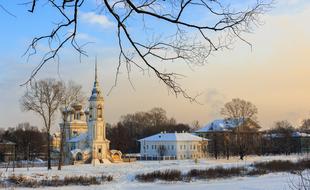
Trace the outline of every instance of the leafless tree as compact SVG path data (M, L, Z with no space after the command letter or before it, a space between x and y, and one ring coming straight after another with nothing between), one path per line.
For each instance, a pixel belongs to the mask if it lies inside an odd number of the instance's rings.
M161 69L154 63L161 62L182 61L189 64L202 65L206 63L208 56L213 52L225 48L231 48L231 45L238 39L245 42L251 46L251 44L243 38L243 34L249 32L253 31L253 27L260 24L259 16L267 11L271 6L273 0L264 0L246 1L247 5L243 8L230 6L236 4L233 1L227 2L216 0L100 0L94 9L99 10L99 13L104 14L109 18L113 18L116 23L116 36L118 40L119 52L119 57L115 81L115 86L117 82L117 78L121 65L125 65L128 72L128 77L130 77L129 73L132 67L135 66L144 72L154 73L175 95L181 95L192 100L196 98L188 95L177 81L177 79L183 76L173 72L169 72ZM55 11L55 18L62 18L55 21L56 25L52 28L50 33L40 36L34 38L31 43L26 54L31 55L36 54L39 50L37 45L48 43L50 48L48 51L43 51L44 55L42 60L33 71L27 83L34 77L44 64L53 59L57 58L62 48L68 44L72 46L80 55L86 55L86 51L82 48L87 44L80 44L77 39L78 31L78 26L80 19L79 15L85 3L85 0L45 0L44 5ZM41 8L38 0L31 0L27 5L29 8L29 12L34 13ZM204 22L197 22L195 17L201 17L200 12L206 13ZM139 22L138 26L142 27L133 29L130 26L132 22ZM155 26L166 25L166 31L163 31ZM140 30L143 34L138 33L134 30Z
M60 109L63 121L63 124L60 131L60 135L61 135L59 159L58 166L58 170L61 170L61 166L63 165L64 147L64 143L66 138L65 133L65 128L67 121L68 113L69 109L72 104L72 103L77 102L83 104L85 103L86 97L85 97L83 92L82 91L82 86L77 84L72 81L69 81L64 87L64 91L62 97L61 103L61 107Z
M221 113L225 118L226 119L231 121L229 122L233 122L235 126L237 126L234 132L236 132L237 138L237 143L239 147L239 155L242 160L245 155L246 146L248 146L245 141L245 138L247 134L248 130L248 124L251 124L252 121L256 121L258 111L255 105L248 101L236 98L229 102L225 104L223 108L221 109Z
M302 123L299 129L301 132L310 133L310 119L304 119L302 122Z
M53 79L46 79L44 80L40 80L35 82L31 85L29 87L25 93L22 97L20 102L21 104L22 110L26 111L30 111L34 112L40 116L43 120L47 135L47 149L48 169L51 169L51 158L50 151L51 153L50 140L50 131L53 120L53 117L61 104L64 90L63 83L60 82Z
M201 128L200 124L198 120L196 120L192 122L191 127L191 131L194 132L200 128Z
M296 173L297 177L295 176L291 178L290 179L289 188L292 190L306 190L310 189L310 172L309 170L305 170L303 171L297 171Z
M275 141L273 144L275 150L278 150L275 152L289 154L293 152L297 152L293 149L298 147L300 147L296 145L296 141L293 138L293 133L297 131L296 130L291 123L286 120L281 120L283 121L278 121L274 123L274 126L267 132L271 135L269 136L275 135L274 139Z

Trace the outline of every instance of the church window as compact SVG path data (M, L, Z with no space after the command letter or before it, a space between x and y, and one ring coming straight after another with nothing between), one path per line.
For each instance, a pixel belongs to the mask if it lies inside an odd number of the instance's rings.
M99 106L97 110L98 114L97 112L98 115L98 118L102 118L102 108Z
M72 143L71 146L71 150L77 149L76 148L76 147L75 143Z
M101 148L99 148L98 151L98 153L101 153Z

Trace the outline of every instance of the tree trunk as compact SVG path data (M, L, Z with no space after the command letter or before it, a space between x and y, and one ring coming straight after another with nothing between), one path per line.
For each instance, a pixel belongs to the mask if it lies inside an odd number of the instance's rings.
M63 159L64 149L65 133L65 127L66 119L63 119L63 124L61 132L60 143L60 148L59 159L58 166L58 170L61 170L61 166L63 165Z
M48 166L47 167L49 171L51 168L51 156L50 152L51 154L50 145L50 131L47 131L47 156Z

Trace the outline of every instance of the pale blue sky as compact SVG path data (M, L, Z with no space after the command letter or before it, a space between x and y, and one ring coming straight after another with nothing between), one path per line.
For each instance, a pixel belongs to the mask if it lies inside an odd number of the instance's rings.
M223 103L237 97L252 101L259 108L259 120L264 127L270 127L275 120L287 119L296 125L302 118L310 117L310 100L306 95L310 93L310 79L305 71L309 71L310 31L305 19L310 17L310 2L306 0L279 0L275 7L262 18L266 24L256 29L253 34L245 35L254 45L252 52L244 43L238 42L233 50L218 52L211 56L207 65L202 67L196 67L192 70L182 63L173 63L164 66L167 70L172 69L188 76L179 82L192 94L203 92L200 98L201 105L190 103L181 97L176 98L167 92L166 88L151 74L142 74L134 69L131 74L135 90L133 90L128 81L126 71L122 70L117 88L114 89L111 95L106 97L105 113L107 122L116 122L122 114L144 111L156 106L162 107L167 110L169 116L175 117L178 121L190 123L194 120L199 120L202 125L213 119L220 117L219 110ZM28 13L26 7L18 4L25 1L20 0L12 2L0 0L1 4L16 16L15 18L0 10L0 18L2 25L0 31L0 127L9 127L16 126L19 122L28 121L36 125L41 125L40 118L28 113L20 112L19 99L26 88L18 86L25 81L38 61L39 57L32 57L27 64L25 57L21 57L33 37L48 32L52 26L50 22L54 17L53 13L44 7L34 15ZM81 12L81 21L79 27L81 41L92 41L96 43L87 46L89 57L83 57L80 64L77 54L70 49L64 49L61 54L60 77L65 80L73 80L82 85L85 92L89 96L93 79L93 70L94 56L98 56L101 85L107 94L114 81L118 52L112 18L100 15L93 7L95 1L85 1L90 3ZM39 73L37 78L58 77L58 65L51 62ZM169 31L166 25L159 25L155 22L157 28L163 31ZM137 23L132 22L130 28L134 30ZM191 15L195 19L202 19L199 13L199 18Z

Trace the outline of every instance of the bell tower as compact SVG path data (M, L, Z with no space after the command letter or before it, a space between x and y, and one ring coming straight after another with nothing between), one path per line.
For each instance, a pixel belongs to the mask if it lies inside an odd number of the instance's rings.
M92 151L92 163L95 164L103 163L108 158L109 154L109 145L110 141L106 139L106 130L103 111L104 109L104 101L103 94L100 88L97 75L97 60L96 58L95 69L95 79L91 95L89 99L89 106L88 129L88 142Z

